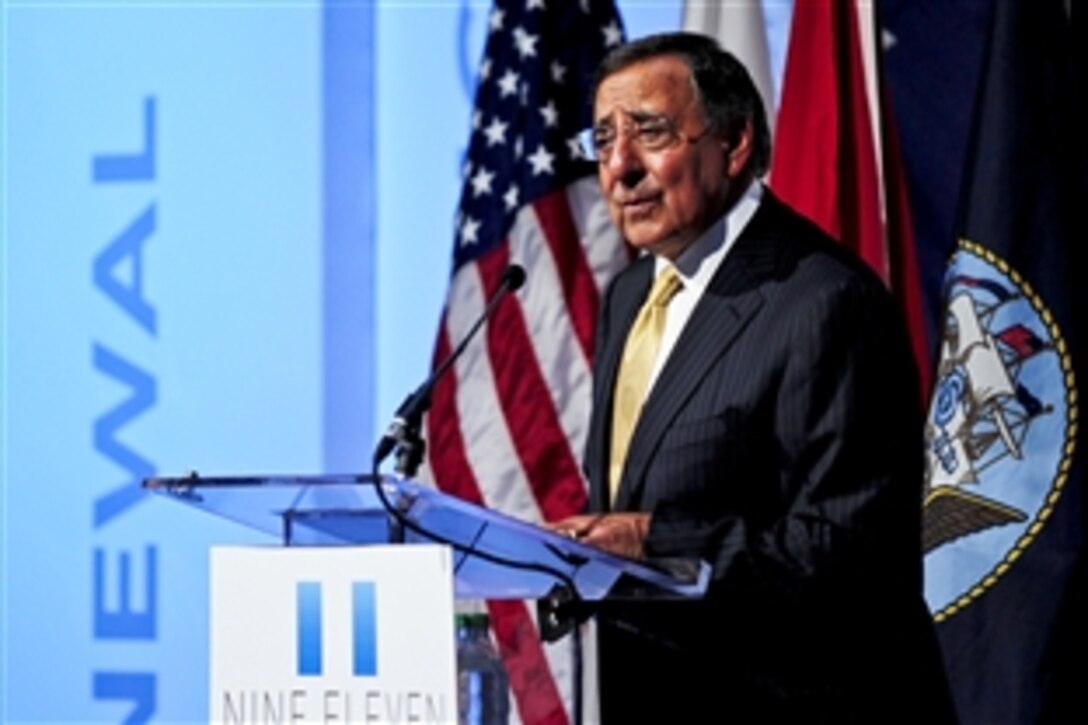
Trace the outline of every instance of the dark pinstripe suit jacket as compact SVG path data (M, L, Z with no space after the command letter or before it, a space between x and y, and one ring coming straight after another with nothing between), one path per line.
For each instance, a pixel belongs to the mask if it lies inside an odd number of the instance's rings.
M946 715L943 682L929 618L921 597L920 521L922 472L921 412L911 352L893 300L879 280L856 257L765 192L762 203L713 278L684 329L647 400L633 436L615 510L653 512L646 548L650 555L700 557L714 565L711 591L702 603L635 603L601 619L602 707L608 721L645 720L659 703L673 720L680 702L691 705L691 713L744 712L805 721L855 722L908 707L905 702L930 703L917 711L931 723ZM615 279L602 306L595 366L595 395L586 460L594 509L606 511L610 414L615 375L626 335L651 284L653 259L643 257ZM906 681L893 673L907 669Z

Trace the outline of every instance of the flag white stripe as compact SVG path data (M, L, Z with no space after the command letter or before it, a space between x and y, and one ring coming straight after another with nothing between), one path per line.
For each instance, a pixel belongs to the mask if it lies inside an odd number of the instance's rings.
M546 384L561 427L575 461L579 463L588 433L589 395L592 372L576 336L551 248L545 238L534 208L528 205L520 210L510 233L511 260L521 263L527 271L527 283L519 294L538 366Z

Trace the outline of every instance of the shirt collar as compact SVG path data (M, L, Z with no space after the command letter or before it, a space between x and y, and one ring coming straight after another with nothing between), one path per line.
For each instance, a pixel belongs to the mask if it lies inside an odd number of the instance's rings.
M684 292L691 291L701 295L729 250L753 216L761 201L764 193L762 183L755 179L748 187L735 204L679 256L674 265L684 285ZM674 264L661 256L655 259L655 274L660 273L667 264Z

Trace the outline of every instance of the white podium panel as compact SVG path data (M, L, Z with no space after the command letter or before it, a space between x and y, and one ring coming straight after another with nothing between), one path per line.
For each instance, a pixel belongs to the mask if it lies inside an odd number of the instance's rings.
M457 718L452 559L449 547L434 545L370 545L363 547L215 547L211 554L211 661L210 720L219 723L312 722L454 722Z

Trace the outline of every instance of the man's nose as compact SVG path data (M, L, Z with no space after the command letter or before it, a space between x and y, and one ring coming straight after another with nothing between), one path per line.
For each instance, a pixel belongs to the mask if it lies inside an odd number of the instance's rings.
M620 180L627 186L634 186L641 179L644 174L641 158L636 145L630 135L621 133L617 135L610 150L606 163L609 173Z

